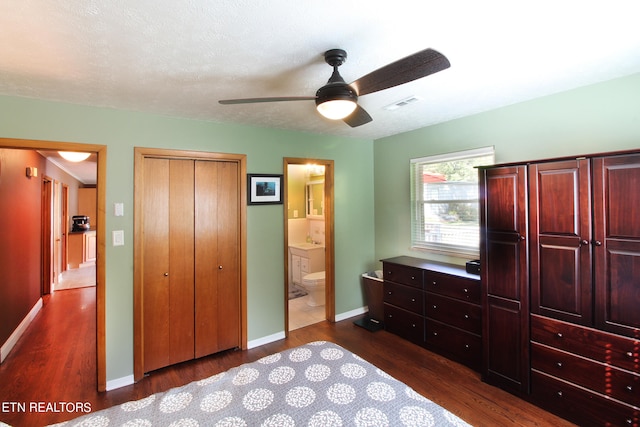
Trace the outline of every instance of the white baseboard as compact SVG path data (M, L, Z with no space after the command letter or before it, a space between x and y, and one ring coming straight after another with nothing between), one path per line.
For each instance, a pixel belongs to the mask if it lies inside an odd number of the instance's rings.
M25 318L21 322L4 344L0 348L0 363L2 363L13 348L19 339L33 320L43 306L42 298L39 298Z
M134 384L134 375L130 375L125 377L119 378L113 380L107 381L106 386L106 391L109 391L126 386Z
M362 308L355 309L344 313L338 314L336 316L336 322L340 321L366 313L368 311L366 307L360 307Z
M282 331L277 333L250 341L247 344L247 348L250 349L264 345L272 342L286 338L285 332Z

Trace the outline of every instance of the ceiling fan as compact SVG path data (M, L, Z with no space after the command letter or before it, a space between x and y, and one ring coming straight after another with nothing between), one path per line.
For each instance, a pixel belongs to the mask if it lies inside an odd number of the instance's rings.
M372 121L371 117L362 107L357 104L358 97L410 82L415 80L443 70L450 67L450 63L446 57L433 49L428 48L382 67L348 84L344 80L339 73L338 67L344 63L347 57L347 52L341 49L332 49L325 52L324 57L326 62L333 67L333 73L326 84L317 91L315 96L282 97L250 98L219 100L222 105L270 102L314 100L318 111L325 117L335 120L342 120L352 127L360 126Z

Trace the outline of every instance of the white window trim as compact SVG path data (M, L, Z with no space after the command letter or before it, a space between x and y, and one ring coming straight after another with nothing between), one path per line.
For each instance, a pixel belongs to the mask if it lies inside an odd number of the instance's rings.
M479 258L479 248L470 248L467 246L461 246L449 244L423 242L417 245L413 237L414 228L414 221L419 216L417 212L419 202L416 198L416 184L415 177L412 172L414 164L430 164L488 156L495 156L495 150L493 146L479 148L412 159L410 161L410 179L411 183L410 188L410 208L411 216L410 220L411 226L411 250L437 253L453 257L466 258Z

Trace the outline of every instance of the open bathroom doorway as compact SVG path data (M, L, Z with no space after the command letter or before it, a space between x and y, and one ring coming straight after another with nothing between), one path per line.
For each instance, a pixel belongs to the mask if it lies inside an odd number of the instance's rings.
M284 158L284 190L285 222L284 226L285 270L284 296L285 302L285 330L288 331L323 321L335 322L335 295L334 222L333 208L334 192L334 160L298 158Z

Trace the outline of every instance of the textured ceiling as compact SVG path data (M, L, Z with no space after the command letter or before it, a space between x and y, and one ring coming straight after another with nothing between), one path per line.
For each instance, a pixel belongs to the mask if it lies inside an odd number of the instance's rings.
M561 91L640 72L640 33L637 26L640 7L637 1L448 1L401 1L185 0L3 0L0 5L0 94L157 113L165 115L375 139ZM348 59L339 71L348 83L381 66L428 47L441 51L451 61L451 68L417 81L360 98L360 103L373 118L373 122L356 128L317 115L313 101L222 106L218 99L269 96L313 96L332 74L321 54L331 48L347 49ZM384 106L414 95L421 101L393 111L385 111Z

